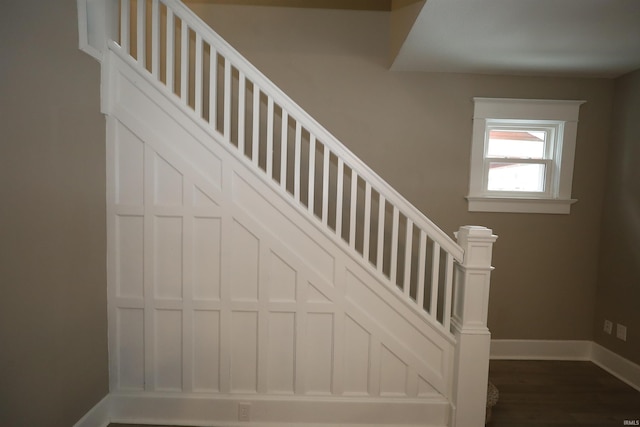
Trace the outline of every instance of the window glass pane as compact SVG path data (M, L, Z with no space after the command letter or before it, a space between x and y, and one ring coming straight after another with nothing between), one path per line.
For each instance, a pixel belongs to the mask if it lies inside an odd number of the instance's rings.
M519 163L491 162L488 175L488 184L487 188L489 191L540 192L545 192L545 164Z
M545 146L547 138L547 131L540 130L502 129L491 129L489 135L488 148L487 157L508 158L539 159L545 159Z

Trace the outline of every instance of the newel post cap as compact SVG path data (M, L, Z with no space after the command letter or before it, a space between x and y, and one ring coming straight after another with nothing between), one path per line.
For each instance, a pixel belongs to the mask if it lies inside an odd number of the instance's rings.
M490 267L492 255L492 249L493 243L497 240L498 236L494 235L492 229L480 226L465 225L461 227L457 233L455 233L458 243L465 250L465 258L464 265L478 267Z
M466 225L460 227L458 231L454 233L457 239L459 244L464 247L467 241L473 240L474 241L478 241L483 240L492 243L497 240L498 236L494 235L492 229L486 228L488 227L470 225Z

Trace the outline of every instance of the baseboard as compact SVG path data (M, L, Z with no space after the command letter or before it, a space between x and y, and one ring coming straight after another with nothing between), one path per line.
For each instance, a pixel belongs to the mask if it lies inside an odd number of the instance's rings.
M622 357L608 349L594 342L592 348L592 355L591 360L603 369L640 391L640 366Z
M111 395L107 395L99 402L76 423L73 427L107 427L110 421L111 404L110 406Z
M111 393L111 422L145 424L165 424L189 426L207 426L216 425L228 427L233 426L270 427L283 426L325 427L334 426L364 426L387 427L393 426L414 427L427 425L444 426L448 424L450 405L444 398L420 399L397 399L345 398L285 396L229 395L166 394L142 392L138 393ZM239 406L242 402L248 405L248 421L239 422Z
M632 387L640 391L640 366L592 341L580 340L571 341L551 340L492 340L491 345L490 358L494 360L563 360L590 361L594 363Z
M491 340L490 359L527 360L590 360L592 341L532 340Z

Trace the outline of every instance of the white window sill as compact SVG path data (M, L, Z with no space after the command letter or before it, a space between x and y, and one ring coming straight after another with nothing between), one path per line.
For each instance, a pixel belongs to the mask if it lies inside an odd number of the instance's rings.
M578 201L575 199L560 199L538 198L499 197L491 196L467 196L470 212L493 212L516 213L531 213L554 214L570 214L570 205Z

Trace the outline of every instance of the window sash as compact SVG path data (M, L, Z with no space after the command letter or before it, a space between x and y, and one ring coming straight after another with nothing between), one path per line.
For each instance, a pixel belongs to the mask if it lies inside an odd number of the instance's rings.
M535 132L545 132L546 136L544 144L544 152L543 159L553 159L556 154L557 141L556 140L561 122L553 121L526 121L528 122L509 120L487 120L485 128L485 133L483 155L485 158L489 157L488 154L491 131Z
M489 196L516 197L531 197L535 198L546 197L544 198L554 197L553 190L553 186L555 171L555 163L553 159L529 159L496 157L485 157L483 164L483 182L482 184L483 194ZM543 185L543 191L501 190L489 190L489 176L491 164L502 163L506 165L515 164L524 164L539 165L543 166L544 171L542 175Z

